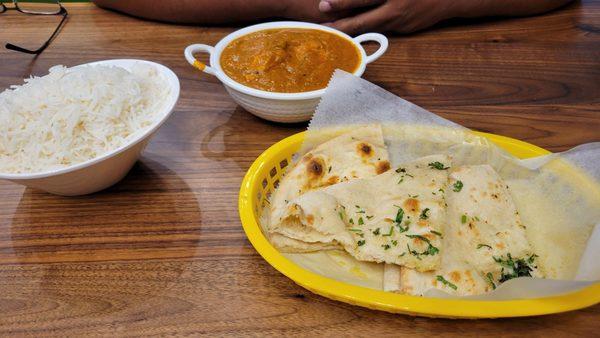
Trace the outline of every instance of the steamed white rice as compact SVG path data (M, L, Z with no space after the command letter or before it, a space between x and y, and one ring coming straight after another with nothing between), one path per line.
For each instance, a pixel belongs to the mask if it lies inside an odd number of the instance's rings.
M87 66L69 69L63 66L51 67L47 76L25 79L25 84L11 87L0 94L0 173L36 173L69 166L89 160L121 147L146 130L157 120L170 91L165 79L150 65L138 64L130 71L115 66Z

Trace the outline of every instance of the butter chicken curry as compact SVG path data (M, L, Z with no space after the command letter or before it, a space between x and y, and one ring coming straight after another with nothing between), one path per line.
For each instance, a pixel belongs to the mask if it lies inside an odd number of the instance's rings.
M337 68L350 72L354 72L360 64L360 55L358 50L352 42L337 34L315 29L288 28L257 31L238 38L225 47L222 53L220 63L223 70L228 76L237 82L250 87L271 92L279 92L292 93L317 90L326 87L332 75L333 71Z

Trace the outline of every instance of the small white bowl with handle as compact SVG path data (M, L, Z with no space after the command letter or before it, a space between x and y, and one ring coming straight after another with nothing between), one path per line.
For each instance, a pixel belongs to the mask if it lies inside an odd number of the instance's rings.
M89 63L78 66L98 65L117 66L129 70L137 63L143 63L153 66L166 81L165 85L170 86L170 94L163 104L155 122L144 131L120 147L95 158L63 168L35 173L20 173L14 174L0 173L0 178L30 187L46 191L58 195L71 196L84 195L99 191L113 185L122 179L129 171L138 159L141 153L157 130L166 120L172 112L178 99L180 91L180 85L177 76L168 68L160 64L144 60L124 59L116 59Z
M289 123L306 121L311 118L326 88L313 91L291 93L269 92L249 87L233 80L224 72L220 64L221 54L225 47L234 40L247 34L267 29L290 28L316 29L336 34L352 42L360 53L360 62L353 74L360 77L364 72L368 64L378 59L388 49L388 40L384 35L377 33L366 33L353 38L342 32L327 26L311 23L288 21L280 21L254 25L236 31L221 39L214 47L206 44L193 44L185 48L184 55L189 64L204 72L217 77L224 85L233 100L248 111L259 117L272 121ZM379 47L373 54L367 55L361 44L372 41L378 43ZM204 52L209 54L209 66L195 59L194 53Z

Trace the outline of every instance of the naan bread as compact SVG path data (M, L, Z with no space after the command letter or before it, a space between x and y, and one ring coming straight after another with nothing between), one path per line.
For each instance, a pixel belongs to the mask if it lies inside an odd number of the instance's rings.
M289 170L281 181L271 200L270 224L277 224L283 216L290 201L307 192L334 184L359 178L365 178L375 176L388 170L390 166L388 153L383 138L381 126L377 125L371 125L360 127L332 139L318 146L303 156L294 167ZM310 230L306 228L306 236L314 239L309 242L305 242L285 236L275 230L269 229L271 243L284 252L305 252L325 250L339 248L338 244L332 241L324 242L318 240Z
M446 190L447 212L448 219L443 234L443 250L441 256L441 267L434 272L419 272L413 269L402 267L400 273L400 292L416 295L423 295L427 290L435 288L459 296L480 294L490 291L516 271L509 267L511 257L514 264L519 259L533 270L528 272L533 276L538 276L535 259L525 233L525 226L521 221L507 186L490 165L459 166L451 171L449 184ZM393 285L388 284L387 289L395 289ZM521 271L528 271L521 263Z
M300 241L312 243L328 243L337 242L349 253L358 260L403 265L422 271L427 271L439 268L441 244L440 232L445 218L445 204L443 192L448 182L449 156L436 155L423 158L372 178L349 181L306 193L289 202L279 217L271 225L271 231Z
M341 249L341 247L335 242L326 243L318 242L311 243L293 239L277 233L272 233L269 235L269 239L272 244L282 252L289 253L305 253L319 251L323 251Z

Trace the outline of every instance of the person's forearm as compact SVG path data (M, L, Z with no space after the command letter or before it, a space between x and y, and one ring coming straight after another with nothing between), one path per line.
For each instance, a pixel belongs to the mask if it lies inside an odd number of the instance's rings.
M453 17L457 17L470 18L492 16L523 16L539 14L558 8L572 1L573 0L457 0L453 3L454 7L454 13Z
M135 16L147 19L178 23L215 24L237 21L254 20L283 15L286 9L286 1L280 0L211 0L173 0L169 1L163 0L92 0L100 7L111 9Z

